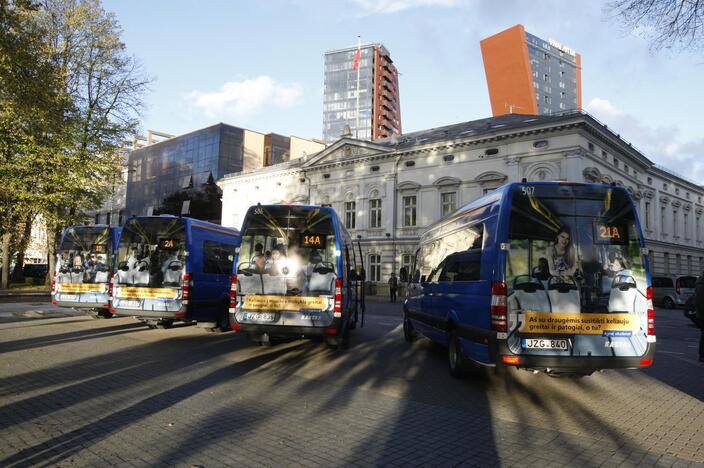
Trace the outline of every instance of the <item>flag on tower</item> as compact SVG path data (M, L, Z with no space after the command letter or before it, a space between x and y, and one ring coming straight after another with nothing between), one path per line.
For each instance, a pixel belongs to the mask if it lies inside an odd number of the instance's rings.
M353 70L357 70L359 67L361 56L361 47L362 46L358 45L358 48L355 54L354 59L353 66Z

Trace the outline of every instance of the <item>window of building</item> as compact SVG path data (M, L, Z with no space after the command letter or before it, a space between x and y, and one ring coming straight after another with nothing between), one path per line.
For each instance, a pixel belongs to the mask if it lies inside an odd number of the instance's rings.
M345 224L346 228L351 229L355 229L356 223L356 201L351 201L349 202L345 202Z
M700 217L696 217L695 222L695 229L696 241L699 242L701 241L701 234L700 221Z
M407 227L411 227L416 225L417 204L417 198L414 194L413 196L405 196L402 198L403 214L403 226Z
M676 254L676 261L675 265L676 269L675 273L681 273L681 256L680 254Z
M445 216L455 211L457 207L457 192L446 192L441 194L441 216Z
M380 228L382 225L382 214L381 210L382 204L382 199L369 199L370 224L370 228Z
M661 207L661 234L665 235L667 234L666 223L666 209L665 207Z
M653 250L649 250L648 253L648 258L650 270L650 273L653 274L655 270L655 263L654 252Z
M677 237L679 235L678 222L678 212L677 210L673 210L673 236Z
M675 188L675 194L678 195L679 195L680 190L678 189L680 188Z
M550 82L550 75L546 73L543 76L543 80L546 82Z
M627 175L629 172L629 166L624 164L624 171Z
M687 269L686 273L689 274L693 273L692 272L692 259L691 255L687 255L686 259L687 265L686 264Z
M124 219L124 210L120 210L118 214L118 225L122 226Z
M551 97L547 95L546 96L545 94L544 99L545 104L551 104Z
M593 143L589 142L588 145L589 152L590 151L594 151L595 148Z
M650 214L650 202L645 202L645 226L647 230L650 230L651 225Z
M652 178L650 177L647 178L647 183L650 185L652 185Z
M96 213L95 216L95 224L100 224L100 213Z
M668 190L668 185L667 183L663 183L662 188L663 186L663 190Z
M614 160L614 167L618 168L619 166L619 161L615 159Z
M684 213L683 216L683 227L684 237L685 239L689 239L688 226L688 213Z
M410 274L412 265L413 256L410 254L402 254L401 259L401 264L399 272L399 279L402 283L408 281L408 275Z
M663 255L664 263L664 272L666 273L670 273L670 270L669 253L665 252Z
M381 281L381 256L377 254L370 254L369 259L369 280L373 282L377 282Z
M544 60L549 60L550 55L548 54L550 53L544 52L543 55Z
M111 212L107 212L106 215L106 224L109 225L111 224Z

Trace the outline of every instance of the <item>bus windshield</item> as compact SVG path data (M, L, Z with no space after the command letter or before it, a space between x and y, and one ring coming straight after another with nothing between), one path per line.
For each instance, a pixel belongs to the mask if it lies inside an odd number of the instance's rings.
M83 227L78 226L69 228L65 231L59 248L56 269L58 283L107 283L112 265L112 240L109 228L99 228L87 226Z
M241 294L275 294L313 296L334 294L336 271L336 242L331 213L327 209L277 206L252 208L246 217L238 260L237 271Z
M186 243L186 232L184 219L155 217L154 218L135 218L128 220L123 228L116 258L117 268L115 279L117 284L123 284L148 287L180 287L185 269Z

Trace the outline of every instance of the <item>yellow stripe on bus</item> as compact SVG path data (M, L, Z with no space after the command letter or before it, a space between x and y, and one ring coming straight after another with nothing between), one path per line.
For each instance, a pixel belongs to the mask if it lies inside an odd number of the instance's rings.
M76 294L83 293L96 292L101 293L106 292L106 285L100 283L96 284L68 283L59 283L57 286L57 292L69 294Z
M119 298L134 299L154 298L169 299L176 299L178 294L177 289L167 288L132 287L121 287L117 289L115 297Z
M327 306L327 302L326 297L322 296L313 297L297 296L254 295L246 295L243 307L246 310L272 310L276 311L283 310L297 311L303 309L317 309L324 310Z
M607 331L637 331L640 321L638 315L623 313L596 314L568 313L551 313L527 311L523 315L523 320L519 332L525 333L568 334L595 334L600 335Z

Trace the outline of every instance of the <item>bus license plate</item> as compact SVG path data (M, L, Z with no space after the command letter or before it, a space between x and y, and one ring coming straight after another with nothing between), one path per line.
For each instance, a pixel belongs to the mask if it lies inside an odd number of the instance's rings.
M524 340L524 349L536 349L559 350L568 350L568 340L564 339L535 339L532 338Z
M72 295L64 294L60 295L60 301L74 302L78 301L78 295Z
M119 304L119 307L124 308L132 308L132 309L136 308L140 308L141 304L139 300L121 300Z
M267 322L273 322L275 319L275 313L257 313L247 312L243 314L243 319L248 321Z

